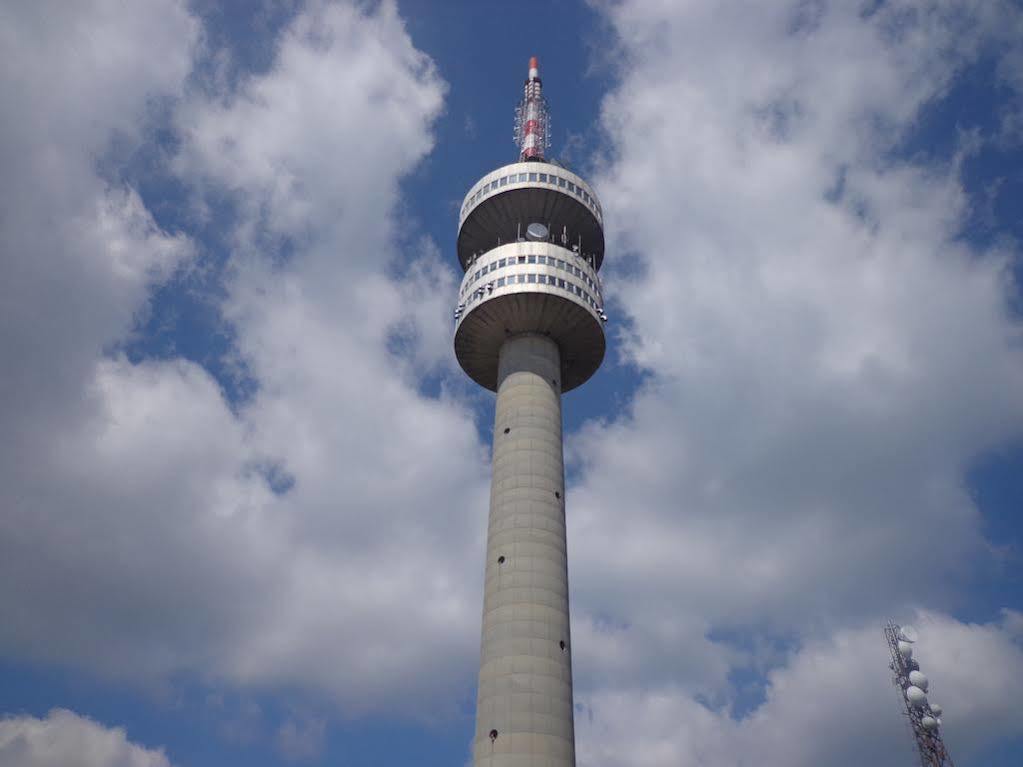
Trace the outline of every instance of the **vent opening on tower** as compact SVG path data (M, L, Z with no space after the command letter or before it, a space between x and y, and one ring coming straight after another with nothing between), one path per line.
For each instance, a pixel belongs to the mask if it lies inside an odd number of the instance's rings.
M498 557L497 561L499 565L505 563L506 559L504 555L502 555Z
M496 740L498 736L498 730L494 729L492 729L489 734L489 736L492 742L496 741Z

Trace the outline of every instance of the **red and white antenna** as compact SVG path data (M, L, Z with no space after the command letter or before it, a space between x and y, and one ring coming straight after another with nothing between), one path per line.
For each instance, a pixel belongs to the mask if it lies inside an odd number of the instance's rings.
M542 83L539 76L537 56L530 57L528 78L525 82L523 99L516 110L514 139L520 150L520 161L544 160L544 150L550 147L550 118L547 104L542 94Z

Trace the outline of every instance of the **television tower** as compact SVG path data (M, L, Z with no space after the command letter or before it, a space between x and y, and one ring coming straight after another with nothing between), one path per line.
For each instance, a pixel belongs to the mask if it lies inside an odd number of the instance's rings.
M536 57L530 59L523 100L516 112L515 140L520 150L519 161L487 173L468 191L460 212L456 252L464 273L455 314L454 348L461 367L477 384L497 393L476 724L473 750L475 767L575 767L575 758L561 408L561 395L586 382L600 366L605 352L603 297L598 275L605 247L601 206L591 188L580 176L543 157L549 145L549 119Z
M954 767L952 760L943 742L940 732L942 707L927 701L929 681L920 670L919 662L913 658L913 646L919 637L913 627L889 622L884 629L892 660L889 666L893 673L893 683L899 690L920 756L922 767Z

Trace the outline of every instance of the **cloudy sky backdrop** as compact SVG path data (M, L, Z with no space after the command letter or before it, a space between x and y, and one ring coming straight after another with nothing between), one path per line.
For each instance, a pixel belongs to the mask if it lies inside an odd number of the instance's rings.
M913 622L956 763L1010 766L1023 762L1023 292L1023 8L1013 0L482 2L13 1L0 8L0 308L0 767L464 764L469 757L477 664L493 397L469 384L451 353L451 314L458 282L453 229L463 193L484 172L515 159L510 123L529 55L539 55L555 125L553 155L592 179L607 215L610 354L597 378L565 398L579 765L589 767L911 765L912 744L888 670L881 625L888 618Z

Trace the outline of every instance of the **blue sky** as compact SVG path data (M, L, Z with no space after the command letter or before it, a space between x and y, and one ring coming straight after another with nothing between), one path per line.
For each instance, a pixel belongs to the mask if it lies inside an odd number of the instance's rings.
M538 55L554 126L552 154L592 181L608 220L609 354L599 374L564 400L579 762L582 766L908 764L912 758L879 627L888 618L912 622L957 764L1017 765L1023 757L1023 722L1014 703L1023 677L1023 368L1020 240L1023 236L1023 19L1020 3L918 0L865 3L620 2L586 3L102 2L13 4L0 13L3 286L0 480L0 766L466 764L473 725L492 396L473 388L452 359L450 316L459 281L453 243L460 197L479 176L516 158L511 122L529 56Z

